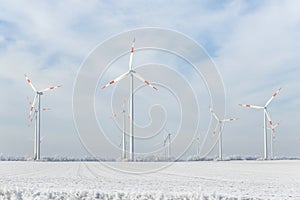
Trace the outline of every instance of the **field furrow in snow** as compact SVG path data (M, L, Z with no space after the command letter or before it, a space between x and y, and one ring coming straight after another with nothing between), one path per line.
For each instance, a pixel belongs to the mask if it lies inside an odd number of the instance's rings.
M123 171L147 171L150 169L155 169L159 166L165 166L167 163L109 163L87 162L0 162L0 199L30 199L35 198L54 199L63 197L73 199L84 198L97 199L230 199L300 199L300 161L227 161L225 162L180 162L174 163L163 169L148 173L142 173L138 174L121 172L115 169L120 169Z

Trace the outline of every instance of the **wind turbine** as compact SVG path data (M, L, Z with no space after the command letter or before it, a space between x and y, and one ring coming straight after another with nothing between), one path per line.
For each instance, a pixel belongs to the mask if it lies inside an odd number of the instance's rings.
M196 141L197 139L197 156L199 159L200 153L200 137L197 137Z
M120 147L122 144L122 154L121 156L123 161L126 160L126 143L127 145L126 138L126 112L125 108L126 104L126 100L124 97L122 107L122 113L121 111L123 119L122 136L122 141ZM116 115L114 112L113 117L117 117L117 113ZM130 117L129 115L128 117Z
M168 153L166 157L166 158L170 159L171 155L171 133L166 130L165 130L167 133L166 137L164 139L164 146L165 148L166 144L168 140Z
M130 56L129 63L129 68L127 72L121 75L115 79L109 82L109 83L102 87L102 89L104 89L113 84L123 79L128 76L130 76L130 97L129 101L130 105L130 128L129 126L130 134L130 160L133 161L134 161L134 96L133 92L134 82L134 77L138 79L155 90L157 90L158 89L151 84L151 83L146 80L140 75L135 71L134 72L132 64L133 59L135 40L135 38L134 38L132 43Z
M258 109L262 109L263 111L263 118L264 134L264 158L265 160L268 159L267 142L267 132L266 119L268 116L267 107L271 102L278 94L280 92L281 88L279 88L270 98L265 104L264 106L259 106L247 104L239 104L239 105L244 107ZM269 121L270 125L272 125L272 121L270 119Z
M273 146L274 141L275 137L275 129L279 126L279 122L277 123L276 124L271 126L271 129L272 133L270 137L271 141L270 149L271 153L271 157L272 159L274 157Z
M34 160L40 160L40 132L41 110L45 110L45 108L41 108L41 95L43 95L43 93L49 91L49 90L53 90L57 88L61 87L61 85L57 86L52 86L48 88L40 90L37 90L34 86L31 81L26 74L24 75L27 82L31 87L34 92L36 93L33 100L31 104L30 110L29 117L32 121L33 117L35 120L35 125L34 144ZM36 109L36 104L39 107L37 108Z
M210 108L210 111L213 116L217 121L218 122L216 127L214 131L214 133L218 132L219 134L219 159L222 160L222 154L223 156L222 149L222 131L223 123L225 122L237 120L239 118L232 118L224 119L220 120L219 118L213 110L214 109Z
M266 128L269 130L271 130L270 139L270 159L273 159L274 155L273 150L273 141L275 137L275 128L277 128L279 124L279 122L278 122L275 124L274 125L271 119L270 115L266 110L266 115L270 125L271 126Z

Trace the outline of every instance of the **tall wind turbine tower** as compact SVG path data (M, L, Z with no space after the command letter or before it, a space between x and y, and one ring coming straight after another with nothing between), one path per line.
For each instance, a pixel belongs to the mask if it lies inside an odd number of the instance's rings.
M31 81L25 73L25 78L27 82L35 93L35 95L30 108L29 118L31 118L33 113L35 114L34 119L35 117L35 127L34 150L35 148L34 156L34 160L40 160L40 140L41 130L40 126L41 122L41 110L43 110L43 108L41 108L41 95L50 90L53 90L57 88L61 87L61 85L57 86L52 86L48 88L40 90L37 90L35 86L33 85ZM39 108L36 108L36 104L37 106Z
M267 141L267 125L266 123L268 115L267 108L267 107L271 102L278 94L280 92L281 88L279 88L270 98L265 104L264 106L259 106L247 104L238 104L241 106L248 108L258 109L263 110L263 118L264 134L263 133L264 139L264 158L265 160L268 159ZM272 125L272 121L270 119L269 121L270 125Z
M115 79L109 82L109 83L102 87L102 89L104 89L113 84L123 79L128 76L130 77L130 97L129 101L130 109L129 107L130 113L130 134L129 132L130 140L130 160L133 161L134 161L134 95L133 91L134 85L134 77L138 79L155 90L157 90L158 89L151 84L151 83L146 80L140 75L135 71L134 72L132 64L133 62L133 57L134 51L135 39L133 39L129 61L129 67L128 71Z

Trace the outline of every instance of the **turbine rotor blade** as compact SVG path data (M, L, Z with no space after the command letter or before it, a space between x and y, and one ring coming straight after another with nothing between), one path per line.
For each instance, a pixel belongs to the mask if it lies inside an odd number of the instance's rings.
M273 134L275 134L275 130L278 126L280 123L278 121L276 124L271 126L272 128L271 129Z
M275 134L275 128L273 128L271 129L273 134Z
M250 108L259 109L263 109L264 107L263 106L259 106L247 104L239 104L239 106Z
M32 116L29 116L29 121L28 126L30 126L36 114L36 112L34 112Z
M31 81L25 73L24 75L27 82L35 92L37 92L36 88L34 86Z
M279 126L280 123L278 122L274 125L273 126L274 129Z
M266 103L265 106L266 107L270 104L273 99L277 96L281 89L280 87L270 98Z
M33 111L35 107L35 105L37 101L37 96L39 95L36 94L31 104L30 110L29 117L31 116Z
M223 122L234 121L239 119L237 118L230 118L221 120Z
M118 116L118 114L114 112L113 111L112 115L109 116L110 119L116 119Z
M41 108L42 111L51 110L51 108L46 108L45 107Z
M48 88L44 89L38 92L45 92L50 90L54 90L54 89L62 87L62 85L57 85L59 86L52 86Z
M32 103L28 96L27 95L27 100L30 106L32 105Z
M132 63L134 51L135 39L136 38L134 38L132 43L130 56L129 63L129 70L132 70Z
M111 81L107 84L100 89L104 89L113 84L121 80L126 77L129 73L130 72L127 72L123 74L115 79Z
M219 119L211 107L210 106L210 111L211 113L218 122L219 120Z
M213 135L211 136L214 136L220 133L219 132L219 131L221 124L218 122L213 132Z
M125 112L126 103L127 101L125 97L123 100L122 106L123 108L123 112Z
M144 78L134 71L131 71L132 74L137 78L143 82L147 85L154 89L155 90L159 90L149 82L146 80Z
M271 119L269 114L266 109L264 111L266 115L268 120L271 127L272 128L273 123Z

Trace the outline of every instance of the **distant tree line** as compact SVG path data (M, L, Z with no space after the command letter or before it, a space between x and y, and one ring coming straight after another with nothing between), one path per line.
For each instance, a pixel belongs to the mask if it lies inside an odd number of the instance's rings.
M52 156L48 156L42 157L40 161L49 162L78 162L82 161L89 162L96 162L100 161L107 162L116 162L121 161L120 159L108 158L98 158L86 156L87 157L83 157L77 158L79 157L63 156L56 155ZM136 157L136 162L171 162L198 161L217 161L218 159L219 158L205 157L200 157L196 155L194 155L190 156L185 159L177 159L173 157L169 158L162 157L151 155L152 156ZM0 153L0 161L33 161L32 157L27 155L23 156L16 156L4 155ZM222 159L226 161L241 160L261 160L263 159L259 156L246 156L236 155L233 155L225 157ZM276 157L272 160L300 160L300 157Z

